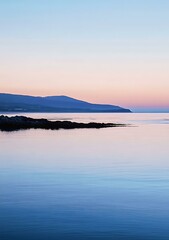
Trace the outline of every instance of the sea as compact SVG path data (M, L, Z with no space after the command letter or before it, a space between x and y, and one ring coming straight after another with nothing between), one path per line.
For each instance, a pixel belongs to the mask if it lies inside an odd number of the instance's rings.
M10 132L0 131L0 240L119 240L169 240L169 113L79 113L19 113L23 115L35 118L46 118L50 120L64 120L82 122L107 122L128 124L124 127L119 127L99 129L46 130L35 129L14 131ZM17 114L7 114L12 116Z

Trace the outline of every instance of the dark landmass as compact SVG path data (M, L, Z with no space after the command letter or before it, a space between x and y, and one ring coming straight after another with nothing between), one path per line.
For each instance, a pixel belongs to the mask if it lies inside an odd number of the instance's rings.
M90 113L90 112L94 113L121 112L132 112L128 109L126 109L118 106L105 104L94 104L79 100L65 96L56 96L38 97L23 95L8 94L4 93L0 93L0 112L51 112L55 113L59 112L68 113L72 112L77 113Z
M125 126L125 124L105 123L96 123L92 122L88 123L82 123L67 121L50 121L46 119L35 119L23 116L18 116L10 117L2 115L0 117L0 130L3 131L11 131L29 129L33 128L34 129L49 129L54 130L63 129L67 129L86 128L94 128L98 129L102 128L115 127Z

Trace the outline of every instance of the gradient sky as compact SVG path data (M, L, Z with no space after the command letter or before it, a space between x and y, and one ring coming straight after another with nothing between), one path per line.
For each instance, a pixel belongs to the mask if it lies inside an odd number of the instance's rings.
M138 111L146 108L150 110L156 109L169 110L169 0L163 0L50 0L0 0L0 92L4 92L35 95L66 95L96 103L107 103L119 105L130 108Z

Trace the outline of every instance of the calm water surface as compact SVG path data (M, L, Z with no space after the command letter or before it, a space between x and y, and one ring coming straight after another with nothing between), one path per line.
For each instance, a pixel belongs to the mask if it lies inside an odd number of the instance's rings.
M31 130L11 132L0 132L0 240L44 240L49 239L53 240L108 239L169 240L169 114L25 114L32 117L43 117L53 120L71 120L85 122L93 121L100 122L108 122L129 123L133 126L126 127L103 129L52 130Z

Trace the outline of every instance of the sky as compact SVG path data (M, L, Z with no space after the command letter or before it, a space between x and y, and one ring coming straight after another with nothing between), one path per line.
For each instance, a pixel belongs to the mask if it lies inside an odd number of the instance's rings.
M0 0L0 92L10 93L25 94L37 96L56 95L67 95L79 99L95 103L106 103L123 106L136 111L169 111L169 0L163 0L49 0Z

